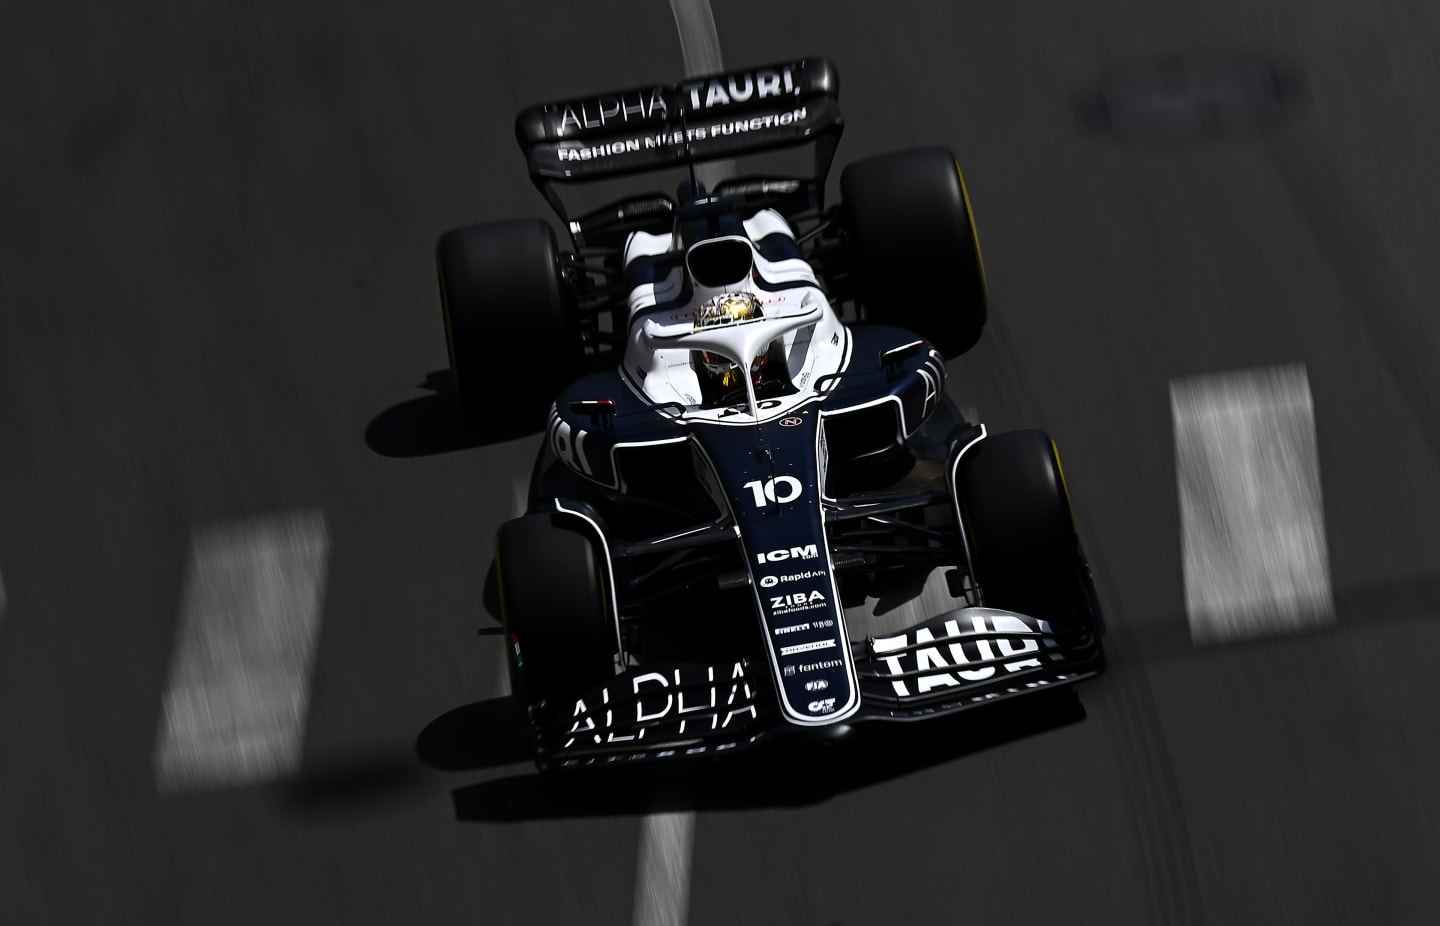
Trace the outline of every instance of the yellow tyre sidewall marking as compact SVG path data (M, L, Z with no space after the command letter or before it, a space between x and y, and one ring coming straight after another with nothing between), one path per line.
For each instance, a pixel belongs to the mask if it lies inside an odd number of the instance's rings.
M979 268L982 288L982 292L988 301L988 283L972 205L968 192L968 188L958 161L956 161L955 166L972 233L972 239Z
M1052 438L1050 442L1057 471L1059 473L1063 496L1064 495L1070 517L1072 528L1075 527L1076 522L1067 482L1057 445Z

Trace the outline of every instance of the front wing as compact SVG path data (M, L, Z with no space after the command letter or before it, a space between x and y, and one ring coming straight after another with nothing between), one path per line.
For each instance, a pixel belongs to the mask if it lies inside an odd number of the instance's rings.
M661 759L708 756L741 750L765 740L810 730L783 720L765 661L744 659L714 665L690 664L632 667L572 701L531 705L530 715L538 766L555 769ZM860 710L844 722L920 720L1038 691L1072 684L1103 672L1103 653L1095 633L1075 633L1030 616L997 609L968 607L947 612L893 635L851 642L862 698ZM823 675L817 673L805 686L819 707L826 701Z

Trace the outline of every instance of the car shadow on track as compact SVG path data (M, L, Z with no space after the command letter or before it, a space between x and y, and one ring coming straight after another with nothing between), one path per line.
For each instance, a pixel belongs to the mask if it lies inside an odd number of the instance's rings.
M795 736L719 759L643 763L563 772L518 774L460 787L451 792L459 821L498 823L681 811L727 811L816 805L841 794L876 785L1025 738L1084 721L1086 714L1077 694L1069 689L1040 694L947 717L915 723L873 723L857 726L841 737L811 742ZM476 770L529 761L528 746L519 739L508 699L495 699L451 711L428 726L417 741L417 753L428 766L448 771Z
M385 409L368 423L364 436L366 444L373 452L386 457L407 458L435 455L506 442L526 436L534 431L514 432L496 429L488 430L473 426L461 416L449 370L429 372L418 387L428 390L429 394L407 400Z
M292 777L274 788L274 793L283 808L297 815L344 817L372 813L378 805L405 801L424 790L426 778L425 769L411 757L379 747L361 750L351 750L321 759L307 761L304 767Z
M528 762L531 758L527 743L523 740L512 700L507 696L474 703L447 712L429 723L416 739L415 752L426 765L439 771L472 771Z

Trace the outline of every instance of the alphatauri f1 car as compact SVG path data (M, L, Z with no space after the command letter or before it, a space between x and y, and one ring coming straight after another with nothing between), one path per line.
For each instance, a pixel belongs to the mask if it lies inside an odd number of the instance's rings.
M466 226L442 235L436 251L452 374L461 409L488 425L546 430L526 513L498 531L496 570L513 693L541 769L722 753L786 734L830 731L855 722L924 719L1082 680L1102 672L1101 617L1055 444L1039 430L996 434L961 417L946 396L946 361L976 344L987 317L986 283L966 186L953 153L943 148L914 149L857 161L842 170L839 203L827 208L823 191L842 127L836 67L816 58L526 108L515 124L532 179L566 225L572 248L562 252L548 223L538 219ZM675 196L647 192L574 218L564 207L558 185L675 168L689 169ZM814 147L813 176L734 176L705 188L694 166L804 143Z

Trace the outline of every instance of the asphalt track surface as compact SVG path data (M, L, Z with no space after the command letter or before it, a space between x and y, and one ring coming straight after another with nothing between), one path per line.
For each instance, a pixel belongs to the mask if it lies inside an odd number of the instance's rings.
M447 364L431 255L439 231L466 222L546 213L512 140L513 112L536 100L683 76L675 19L663 1L535 4L15 4L0 14L6 131L0 134L0 797L0 923L631 923L641 816L654 810L695 809L689 924L1419 922L1440 920L1438 593L1440 589L1440 371L1425 362L1440 346L1440 261L1438 7L1423 3L1145 3L875 4L716 2L713 16L727 67L822 53L840 65L847 127L838 162L919 143L950 144L964 163L988 261L994 321L980 347L951 365L952 395L997 428L1044 426L1059 442L1110 622L1111 673L1080 690L1083 707L907 729L903 737L711 774L540 783L490 726L500 661L482 601L493 530L514 511L536 441L469 447L423 382ZM1168 383L1179 376L1304 363L1313 393L1337 623L1318 632L1200 648L1186 632ZM162 795L151 764L190 538L203 525L298 508L326 513L331 550L300 773L287 782ZM1240 50L1287 62L1305 76L1305 95L1264 130L1196 144L1123 141L1083 126L1074 101L1114 68L1188 50ZM543 363L543 345L513 348Z

